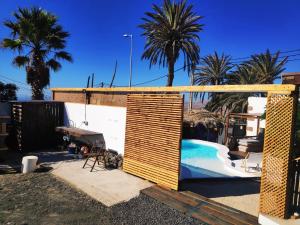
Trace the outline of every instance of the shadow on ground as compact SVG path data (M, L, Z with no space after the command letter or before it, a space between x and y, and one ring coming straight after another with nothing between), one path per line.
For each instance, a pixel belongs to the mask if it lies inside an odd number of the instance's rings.
M16 151L6 150L1 150L0 153L0 175L7 174L12 174L20 172L21 168L21 166L22 154Z
M33 155L38 156L38 164L42 164L44 165L38 172L49 170L49 168L45 168L49 166L49 165L64 161L68 161L77 160L77 159L76 155L71 155L70 153L69 155L67 151L60 151L56 149L49 149L45 150L30 152L26 152L22 153L17 151L9 150L1 150L0 153L0 175L8 174L12 174L21 172L22 161L22 157L26 156L27 155Z
M225 197L230 196L239 196L252 194L256 194L260 193L260 178L218 178L216 179L203 179L191 180L181 181L180 187L182 191L190 191L209 198Z

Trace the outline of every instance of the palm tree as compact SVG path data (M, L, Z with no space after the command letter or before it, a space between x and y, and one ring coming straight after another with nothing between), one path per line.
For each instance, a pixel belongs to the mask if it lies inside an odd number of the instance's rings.
M61 25L57 24L57 17L39 8L33 8L29 9L25 8L23 9L19 8L14 14L15 21L7 20L3 24L11 30L11 38L6 38L1 42L2 47L15 51L19 54L13 60L13 64L19 67L25 67L27 75L27 83L31 85L32 89L32 99L36 100L40 100L44 98L43 89L50 84L50 70L57 71L62 67L58 60L64 60L72 62L72 57L68 52L64 51L66 44L66 38L69 37L69 33L64 31Z
M230 74L226 76L225 81L226 84L235 85L262 84L272 84L275 80L279 78L281 73L285 70L284 66L289 58L285 57L281 60L280 53L279 51L272 55L268 49L265 53L254 55L252 55L250 60L244 62L236 67L238 68ZM258 96L263 94L261 93L226 93L222 94L218 94L216 99L211 99L206 106L207 109L213 111L221 111L225 109L224 113L228 112L246 112L247 110L248 97L253 96Z
M271 54L269 50L267 49L265 53L263 53L256 55L251 56L251 60L247 62L253 69L258 77L259 77L261 85L262 84L272 84L276 79L280 78L280 74L286 69L284 67L287 62L288 58L289 57L284 57L281 61L280 58L280 53L278 50L275 54Z
M223 53L220 57L217 52L213 52L215 53L211 55L207 55L206 57L202 58L201 63L203 65L197 68L197 72L194 73L194 84L199 85L219 85L224 84L226 75L233 67L230 56ZM200 93L200 99L204 100L204 93ZM214 95L209 94L209 98L212 98ZM196 95L198 94L197 92Z
M167 86L172 86L174 77L174 66L182 51L184 58L184 68L190 70L191 66L199 63L199 53L200 49L197 43L199 40L198 32L202 31L202 26L204 26L197 21L203 17L196 15L193 11L193 5L187 5L185 0L178 3L168 0L164 0L162 8L154 4L153 7L154 12L147 12L145 18L143 18L144 24L139 25L144 31L142 35L146 37L146 43L144 52L141 58L150 60L150 66L157 64L168 67L168 79Z
M246 112L247 110L248 97L253 96L258 96L260 93L219 93L217 101L211 101L206 107L213 111L222 111L225 115L228 111L231 112ZM236 70L231 73L226 75L226 84L231 85L241 85L256 84L261 83L260 77L256 75L255 71L247 62L240 65L238 65Z
M0 81L0 102L4 101L8 101L17 100L16 91L17 93L18 88L15 84L11 84L11 83L4 84L4 83Z

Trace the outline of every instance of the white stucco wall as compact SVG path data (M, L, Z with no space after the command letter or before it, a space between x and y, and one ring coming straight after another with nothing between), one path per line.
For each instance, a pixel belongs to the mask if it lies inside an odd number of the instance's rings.
M248 100L248 113L259 114L263 114L265 111L267 102L267 98L263 97L249 97ZM252 127L252 131L247 130L247 136L252 136L256 135L257 125L257 121L256 119L254 120L247 120L247 127ZM264 128L265 126L265 120L260 120L260 128Z
M86 121L89 123L86 126L83 122L85 119L85 105L76 103L65 103L65 111L64 122L66 126L72 125L72 120L75 124L74 125L79 128L97 132L102 133L106 144L106 148L109 148L118 151L118 153L124 154L125 137L126 115L126 107L115 107L95 105L86 105Z

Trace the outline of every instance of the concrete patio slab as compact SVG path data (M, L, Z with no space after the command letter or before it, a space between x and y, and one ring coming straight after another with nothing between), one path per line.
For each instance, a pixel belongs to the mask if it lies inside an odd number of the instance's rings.
M258 216L259 209L259 194L247 194L249 195L233 196L220 197L214 198L210 198L215 201L231 207L247 213L254 216Z
M128 201L133 198L139 195L140 191L153 185L153 184L147 181L137 177L133 176L122 171L117 169L111 170L106 169L102 168L102 165L96 166L93 172L90 172L90 167L82 168L84 161L82 160L75 160L73 161L68 161L60 162L50 165L53 167L52 174L68 182L77 188L81 190L93 198L100 202L109 207L122 202Z

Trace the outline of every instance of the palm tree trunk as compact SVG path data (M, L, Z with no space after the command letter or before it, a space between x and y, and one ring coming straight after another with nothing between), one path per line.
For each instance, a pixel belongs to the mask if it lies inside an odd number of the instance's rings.
M192 92L190 92L189 95L189 104L188 111L191 112L193 108L193 97L194 93ZM194 85L194 68L193 66L190 76L190 84L191 86Z
M34 81L31 85L32 93L32 100L44 100L43 88L40 86L38 81Z
M168 59L168 79L167 86L172 86L174 77L174 64L175 64L173 59Z

